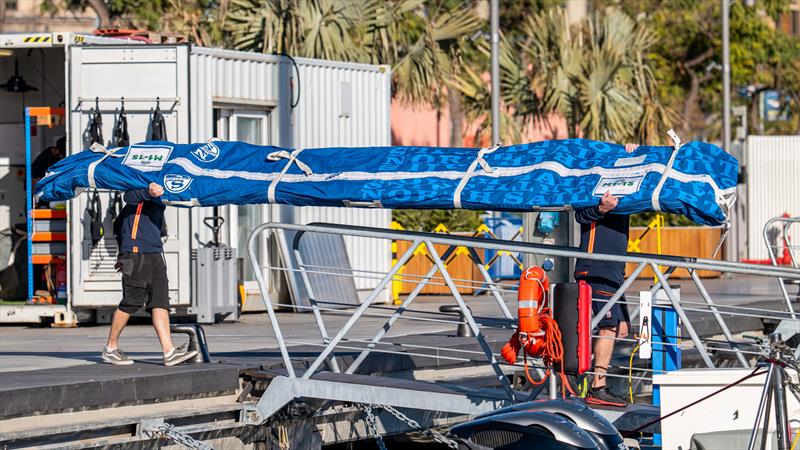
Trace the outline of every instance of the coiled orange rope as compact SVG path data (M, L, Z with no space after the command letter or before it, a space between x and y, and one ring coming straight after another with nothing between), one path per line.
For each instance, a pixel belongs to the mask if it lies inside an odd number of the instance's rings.
M564 352L562 340L562 335L557 323L553 318L550 308L543 308L539 313L539 324L541 329L544 333L544 345L541 354L544 364L547 368L544 376L540 381L535 381L529 372L528 366L527 355L523 347L523 358L525 375L529 383L535 386L543 383L550 376L553 365L559 365L559 374L562 381L561 385L562 398L566 398L566 394L567 390L574 396L578 397L569 384L565 374L563 361L564 357Z

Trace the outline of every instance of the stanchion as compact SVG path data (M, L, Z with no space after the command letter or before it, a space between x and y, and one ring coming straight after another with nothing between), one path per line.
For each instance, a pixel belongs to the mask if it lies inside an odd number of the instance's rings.
M775 422L778 450L788 450L790 445L791 431L789 427L786 399L786 381L784 370L787 364L784 359L791 355L791 350L781 339L781 333L774 333L769 336L769 357L758 365L765 367L768 366L768 370L754 425L749 439L748 450L754 450L758 434L761 428L760 450L766 449L769 431L770 413L773 399L775 404ZM793 393L797 396L794 388Z
M654 374L670 372L681 369L681 352L679 336L680 332L680 319L666 296L665 290L661 289L655 293L655 298L652 304L652 326L651 335L652 349L651 366ZM660 406L660 386L653 384L652 405ZM653 445L661 445L662 437L659 432L653 435ZM680 302L680 286L670 286L677 297ZM644 291L639 295L649 295L650 291Z

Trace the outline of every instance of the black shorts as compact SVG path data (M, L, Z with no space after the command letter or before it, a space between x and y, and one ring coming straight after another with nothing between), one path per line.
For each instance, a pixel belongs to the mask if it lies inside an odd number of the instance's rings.
M603 278L595 278L590 277L582 279L592 287L592 309L594 316L602 309L620 287L620 284ZM630 319L625 297L623 294L617 303L615 303L598 324L598 328L613 328L618 326L620 322L625 322L629 323Z
M167 269L163 253L119 253L117 261L117 266L122 274L123 297L118 309L129 314L133 314L144 308L149 311L155 308L169 309L169 299Z

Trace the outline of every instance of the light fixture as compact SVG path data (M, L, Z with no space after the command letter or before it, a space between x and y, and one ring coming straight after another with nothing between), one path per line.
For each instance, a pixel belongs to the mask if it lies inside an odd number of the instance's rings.
M19 73L19 66L18 61L19 60L15 59L15 70L14 75L10 77L6 83L2 85L0 85L0 89L4 89L8 92L19 93L24 93L30 91L38 91L37 87L30 86Z

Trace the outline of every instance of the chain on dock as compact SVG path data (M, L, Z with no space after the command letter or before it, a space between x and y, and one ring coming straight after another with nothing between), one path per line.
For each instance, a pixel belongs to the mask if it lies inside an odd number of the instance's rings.
M387 450L381 435L377 432L376 419L373 412L373 408L379 408L388 412L407 425L440 443L454 449L458 449L458 444L435 430L424 428L417 422L392 406L386 405L362 405L367 417L367 424L370 434L375 437L380 450Z
M375 439L378 446L380 450L387 450L383 438L377 429L377 423L376 418L373 412L371 405L366 404L362 406L366 415L366 423L368 430L369 434Z
M171 440L177 444L179 444L191 449L200 450L215 450L212 446L196 439L178 430L171 424L165 422L145 427L144 431L152 437L157 437Z

